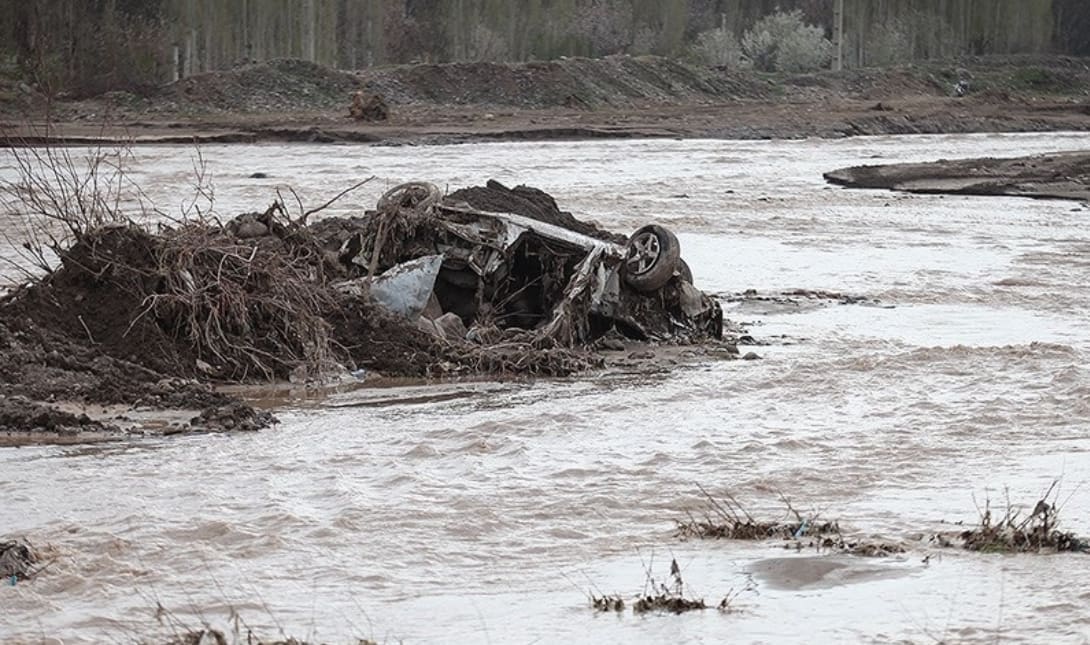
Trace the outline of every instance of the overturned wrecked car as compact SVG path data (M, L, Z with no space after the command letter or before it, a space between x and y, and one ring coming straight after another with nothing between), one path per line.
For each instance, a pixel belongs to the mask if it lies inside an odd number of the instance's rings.
M337 250L337 261L357 267L367 275L340 283L337 288L348 291L369 289L374 300L439 335L488 342L488 330L528 329L566 345L587 344L613 331L631 339L695 341L723 336L723 319L720 304L693 286L691 272L680 256L680 244L673 233L658 224L644 226L627 238L606 232L560 211L550 196L528 186L509 189L497 182L444 197L434 185L418 182L398 185L386 193L358 232L345 239Z

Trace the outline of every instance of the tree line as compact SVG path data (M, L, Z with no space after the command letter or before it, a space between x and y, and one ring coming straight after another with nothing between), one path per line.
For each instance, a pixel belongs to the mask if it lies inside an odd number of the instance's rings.
M256 60L291 57L349 69L378 65L415 62L547 60L565 56L602 56L621 53L683 56L729 46L732 38L740 43L759 21L777 11L793 13L828 38L834 36L834 0L32 0L0 0L0 56L47 90L87 94L112 89L142 89L185 76ZM1055 53L1090 56L1090 3L1083 0L844 0L843 59L846 66L873 66L970 54Z

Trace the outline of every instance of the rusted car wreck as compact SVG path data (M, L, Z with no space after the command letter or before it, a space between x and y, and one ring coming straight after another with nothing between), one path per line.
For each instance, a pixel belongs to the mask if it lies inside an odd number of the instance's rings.
M526 330L568 346L590 344L606 334L617 333L634 340L695 342L723 336L723 316L718 302L694 287L689 269L680 256L680 246L674 234L659 225L644 226L627 238L604 231L560 211L550 196L538 190L521 186L512 190L492 181L486 187L464 190L444 197L435 186L425 183L402 184L387 192L367 217L350 220L349 234L335 251L340 266L351 265L359 277L339 283L338 288L347 292L368 289L376 301L442 337L456 336L489 344L489 334L498 330Z

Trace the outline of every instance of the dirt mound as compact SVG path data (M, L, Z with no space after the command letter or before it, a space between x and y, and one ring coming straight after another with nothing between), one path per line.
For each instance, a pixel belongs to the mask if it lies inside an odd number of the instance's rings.
M748 73L733 74L659 57L616 56L603 59L570 59L523 63L467 63L423 64L367 69L354 74L299 60L281 59L196 75L169 85L152 98L158 110L199 109L227 112L277 112L348 108L353 92L364 90L394 105L434 104L443 105L502 105L532 108L559 107L582 109L650 103L674 103L749 98L764 98L769 95L767 83Z
M806 98L820 99L838 96L847 96L862 100L884 100L909 96L948 96L957 80L956 75L951 81L916 67L908 66L891 68L866 68L832 72L827 71L818 73L787 76L783 81L794 98Z
M278 59L265 62L245 65L229 70L204 73L183 79L164 88L153 100L163 107L184 107L231 112L277 112L334 108L347 109L351 94L360 88L359 78L350 73L336 70L314 63L292 59Z
M77 434L85 432L117 432L116 428L94 421L84 414L77 415L59 410L21 398L11 398L0 395L0 434L15 432L51 432L71 434Z
M769 95L768 84L749 73L733 74L656 56L613 56L601 59L576 58L526 63L457 63L402 66L361 71L360 77L368 89L379 92L393 103L406 104L419 103L469 105L473 104L515 106L530 108L561 107L584 109L652 103L673 103L755 98L765 98Z
M452 200L467 202L473 208L492 212L511 213L554 225L592 237L621 244L627 241L626 237L602 229L593 223L580 221L569 212L561 211L555 200L549 195L541 190L523 185L510 189L495 180L489 180L485 187L475 187L458 190L449 196Z

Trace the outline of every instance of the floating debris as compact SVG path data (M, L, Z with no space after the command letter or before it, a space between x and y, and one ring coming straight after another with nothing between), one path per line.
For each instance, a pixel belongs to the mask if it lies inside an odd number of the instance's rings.
M804 517L790 505L789 500L781 497L787 508L788 521L761 521L756 519L729 493L724 493L724 499L718 500L709 494L703 487L699 487L707 502L703 518L696 518L688 512L688 521L677 520L676 536L680 538L750 540L764 540L774 538L796 540L800 538L840 534L840 526L835 522L821 521L817 516Z
M1073 533L1059 530L1059 507L1054 495L1059 481L1054 481L1043 497L1034 506L1028 516L1022 516L1022 508L1012 505L1008 499L1004 513L997 521L993 515L990 500L986 501L977 526L954 534L939 533L932 537L932 542L942 547L962 548L970 551L1000 553L1079 552L1090 553L1090 541Z
M650 587L655 593L642 595L633 606L634 613L645 613L655 611L679 614L691 611L708 609L703 599L685 598L684 583L677 560L672 558L670 573L672 587L664 583L656 583L654 579L649 576L648 581Z
M34 567L40 560L37 552L26 540L16 540L0 542L0 578L4 583L11 584L30 579L41 569L35 571Z
M618 595L598 597L591 595L592 607L597 611L604 612L622 612L625 608L625 601Z

